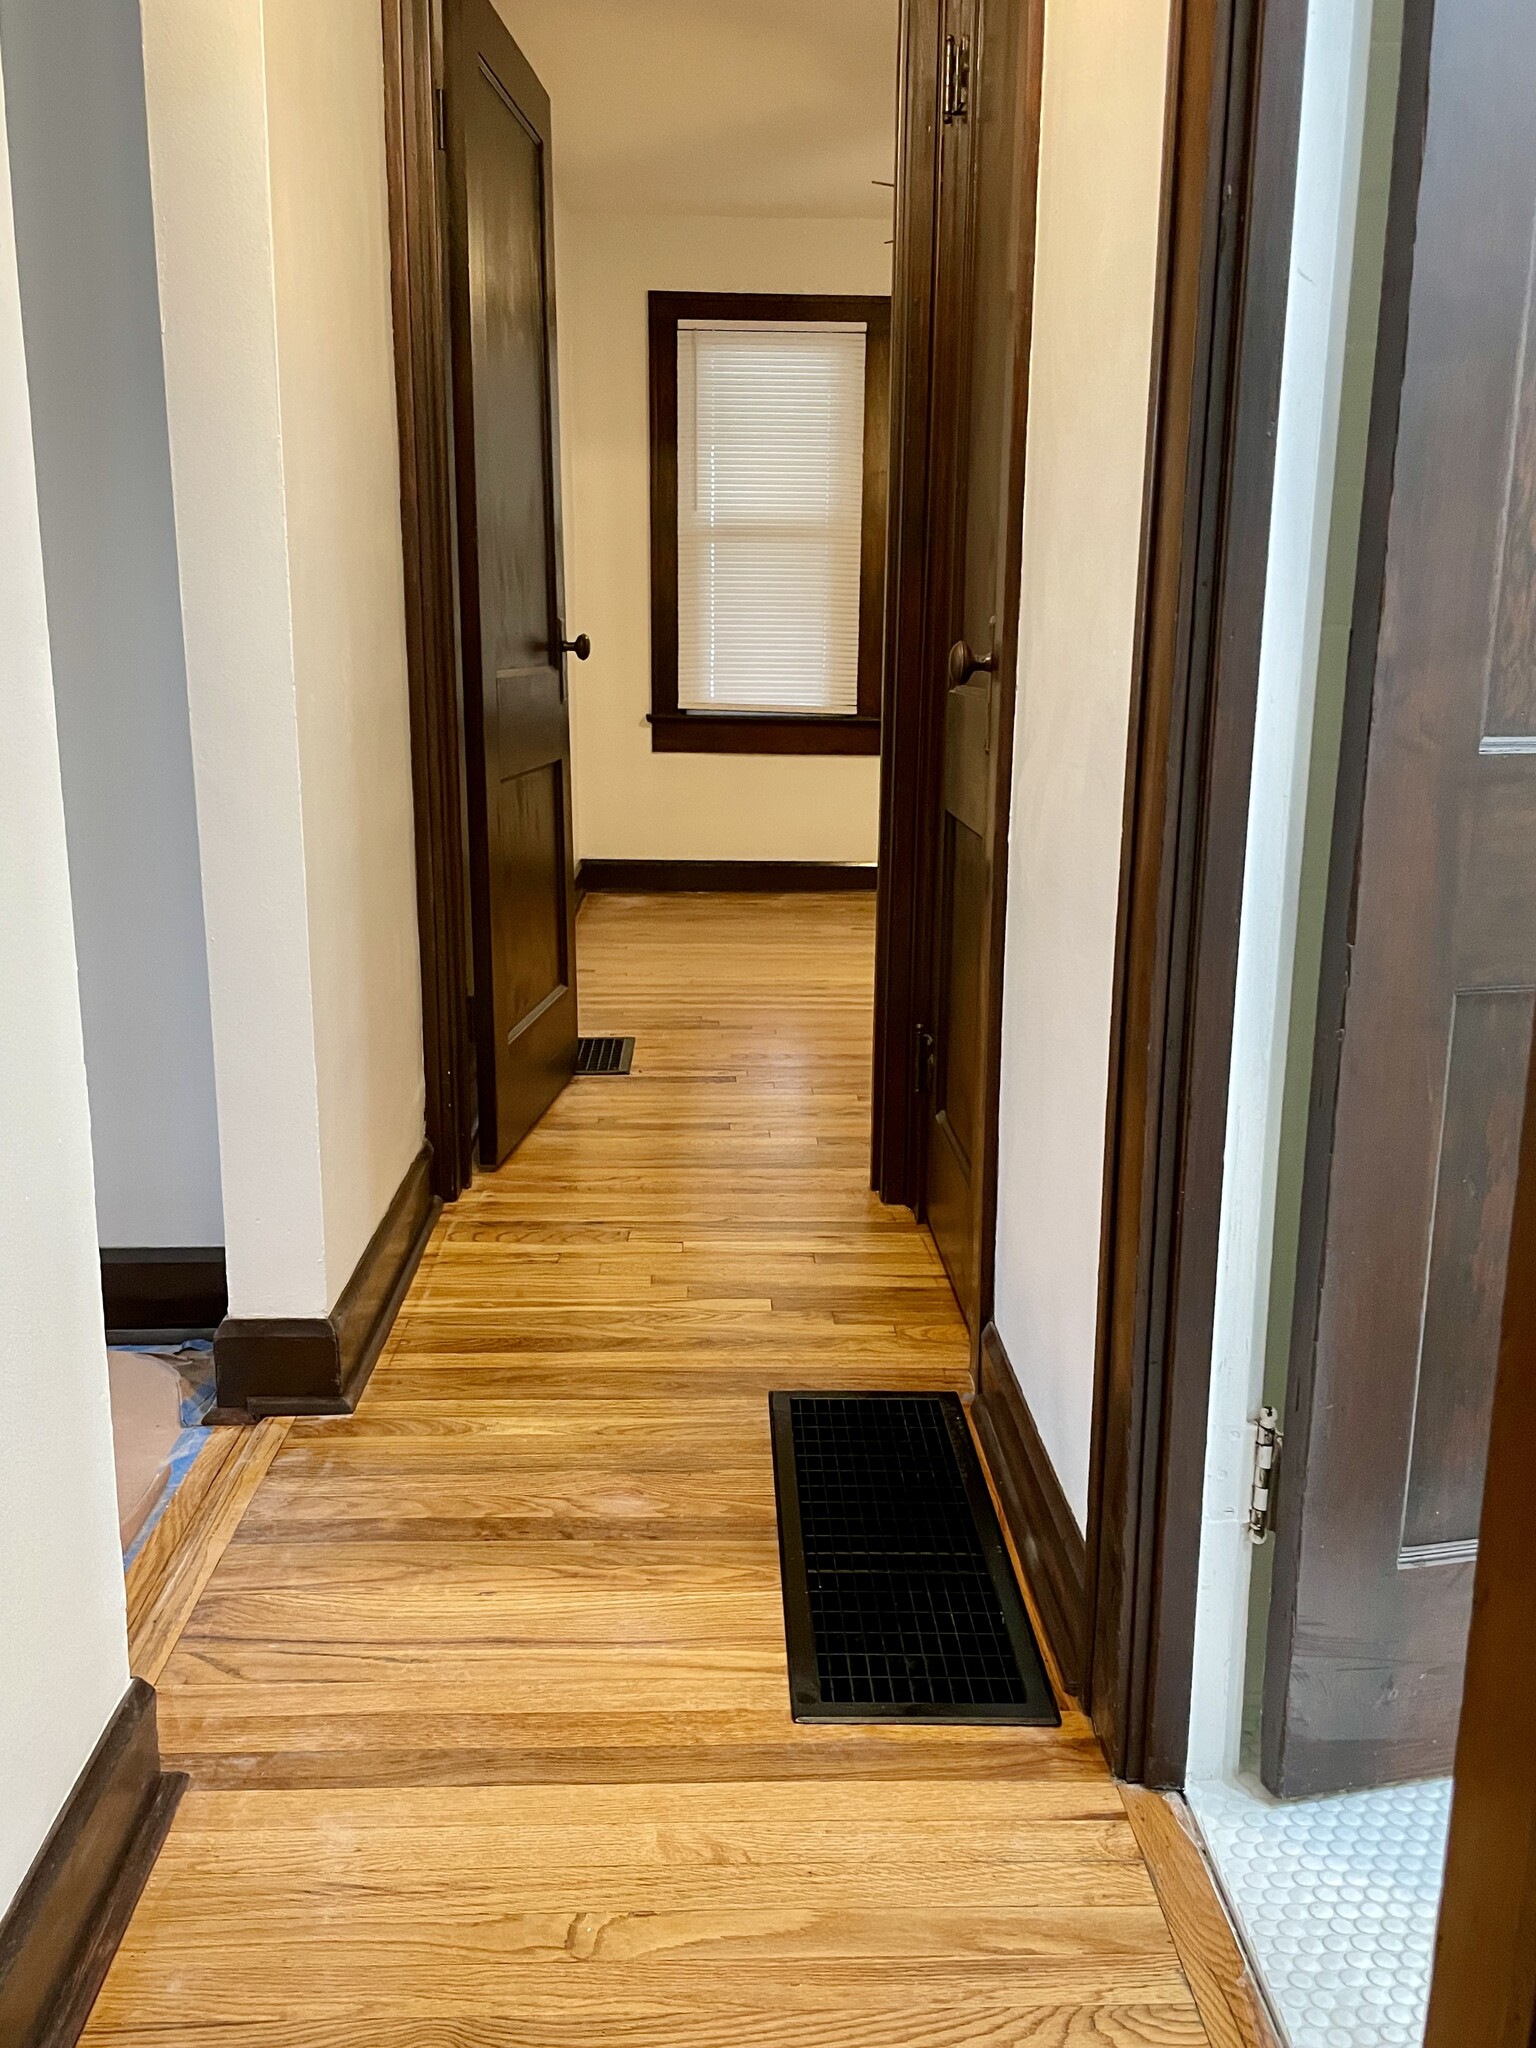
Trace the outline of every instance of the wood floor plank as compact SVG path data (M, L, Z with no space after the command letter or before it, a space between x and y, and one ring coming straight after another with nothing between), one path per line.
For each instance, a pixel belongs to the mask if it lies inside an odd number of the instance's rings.
M1126 1786L1121 1790L1129 1819L1145 1857L1212 2048L1281 2048L1262 2000L1210 1878L1186 1806L1146 1788Z
M162 1755L194 1781L91 2018L86 2048L840 2048L1200 2048L1208 2039L1138 1841L1087 1722L1068 1701L1059 1729L794 1724L789 1712L767 1394L781 1388L969 1390L969 1340L930 1239L867 1189L873 905L864 897L631 899L589 898L579 918L583 1029L634 1033L632 1077L574 1083L503 1169L481 1176L439 1224L357 1414L248 1433L217 1533L153 1615Z
M196 1518L183 1527L181 1540L132 1619L129 1643L130 1668L134 1676L156 1683L198 1601L236 1531L243 1514L281 1446L289 1426L285 1419L270 1419L234 1433L238 1439L213 1472L209 1486L198 1498Z
M147 1618L158 1604L186 1545L197 1542L199 1530L217 1510L220 1476L241 1445L243 1433L239 1428L216 1426L208 1429L204 1443L125 1574L125 1591L131 1658L136 1651Z

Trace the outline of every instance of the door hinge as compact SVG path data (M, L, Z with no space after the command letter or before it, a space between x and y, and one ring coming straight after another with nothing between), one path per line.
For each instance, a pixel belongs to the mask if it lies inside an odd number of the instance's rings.
M447 132L445 90L440 86L433 89L434 133L436 147L440 153L447 150Z
M930 1093L934 1083L936 1059L936 1044L933 1034L925 1027L919 1026L916 1031L915 1050L915 1090L920 1094Z
M1283 1441L1277 1410L1265 1405L1260 1410L1256 1425L1253 1471L1248 1512L1247 1534L1256 1545L1264 1542L1272 1530L1273 1502L1278 1460Z
M943 71L942 116L945 125L966 120L968 116L971 58L971 46L969 36L946 36Z

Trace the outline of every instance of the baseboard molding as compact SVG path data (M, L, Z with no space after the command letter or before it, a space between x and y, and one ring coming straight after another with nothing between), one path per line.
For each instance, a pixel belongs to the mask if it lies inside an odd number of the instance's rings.
M352 1412L389 1332L442 1205L430 1186L430 1148L424 1147L413 1162L334 1309L326 1318L226 1318L215 1335L214 1352L219 1413L251 1416L337 1414Z
M228 1312L224 1247L188 1248L102 1248L100 1255L104 1315L108 1341L150 1343L211 1336Z
M982 1337L979 1383L971 1414L1064 1684L1076 1696L1083 1682L1088 1606L1086 1544L1038 1432L995 1325L989 1323Z
M576 885L579 894L599 891L637 894L687 892L710 893L741 892L764 893L874 891L877 873L875 865L788 861L589 860L579 862Z
M9 2048L71 2048L78 2038L189 1780L161 1771L153 1688L136 1678L112 1718L0 1926L0 2040Z

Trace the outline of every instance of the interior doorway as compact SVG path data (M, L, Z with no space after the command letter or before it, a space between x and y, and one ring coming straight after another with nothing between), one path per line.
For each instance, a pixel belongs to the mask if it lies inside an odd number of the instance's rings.
M800 0L744 9L684 7L661 21L597 0L385 0L387 99L429 1135L445 1200L519 1144L573 1070L580 906L591 892L872 890L875 882L888 414L891 163L895 140L896 0L859 0L828 25ZM807 77L824 111L807 145Z

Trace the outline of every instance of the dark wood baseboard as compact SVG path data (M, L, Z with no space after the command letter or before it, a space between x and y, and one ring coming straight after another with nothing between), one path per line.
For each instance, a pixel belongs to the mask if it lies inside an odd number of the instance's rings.
M876 888L877 868L873 865L791 861L675 860L630 860L584 859L578 864L577 892L654 893L697 892L704 893L745 892L764 893L870 891Z
M1064 1684L1076 1695L1082 1684L1087 1630L1088 1584L1086 1544L1043 1444L995 1325L988 1323L982 1338L979 1383L971 1414Z
M227 1287L224 1250L222 1246L198 1248L103 1248L100 1253L104 1315L109 1342L158 1342L212 1335L227 1314Z
M161 1771L153 1688L136 1678L112 1718L0 1926L0 2040L9 2048L71 2048L78 2038L189 1780L182 1774Z
M413 1162L333 1311L325 1318L227 1318L216 1332L214 1350L219 1414L255 1416L352 1413L389 1331L442 1205L432 1189L429 1148L425 1147Z

